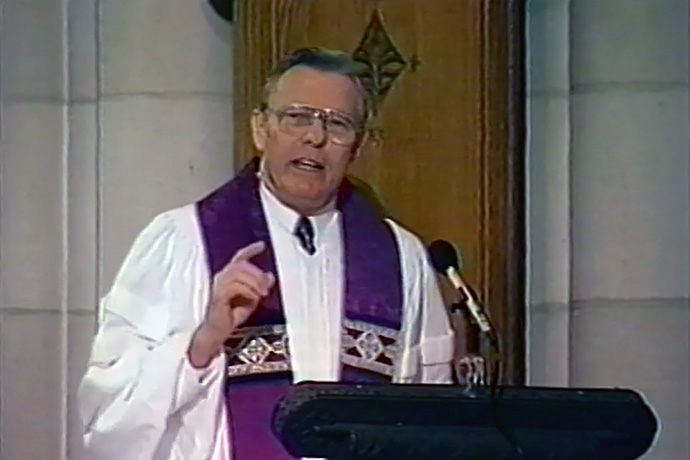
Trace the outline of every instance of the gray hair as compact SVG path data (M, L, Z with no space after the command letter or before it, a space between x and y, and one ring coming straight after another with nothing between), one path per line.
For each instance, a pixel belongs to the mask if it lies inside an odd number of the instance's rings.
M345 52L313 47L314 48L301 48L281 58L269 74L263 89L261 110L267 108L269 98L275 92L279 79L292 68L303 67L325 72L331 72L348 77L354 84L361 97L363 112L363 126L367 127L375 112L375 100L373 96L373 92L364 77L367 70L365 65L355 60Z

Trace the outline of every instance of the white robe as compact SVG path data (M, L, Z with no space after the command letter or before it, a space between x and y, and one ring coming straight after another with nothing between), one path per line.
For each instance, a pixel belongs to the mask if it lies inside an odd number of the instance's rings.
M99 317L99 328L93 344L89 365L79 390L79 402L87 451L97 460L230 460L230 451L224 389L224 358L218 355L204 371L191 368L186 353L193 332L204 318L210 292L210 278L205 250L194 204L160 214L138 235L109 292L102 300ZM400 334L400 361L394 382L450 383L453 337L434 274L427 260L426 251L416 236L391 222L400 250L403 285L403 324ZM285 249L277 249L279 220L262 190L262 199L276 253L278 272L282 273L295 264L285 262ZM320 370L312 364L321 360L325 374L339 368L323 356L323 348L309 347L322 356L308 355L309 346L300 355L292 357L294 368ZM313 330L306 314L290 313L290 299L284 299L288 331ZM322 375L322 380L333 380L332 375ZM315 376L308 372L296 380Z

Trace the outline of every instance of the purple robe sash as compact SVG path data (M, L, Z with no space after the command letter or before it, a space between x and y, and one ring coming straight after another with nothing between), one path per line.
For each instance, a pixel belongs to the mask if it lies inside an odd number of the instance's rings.
M271 293L226 346L238 352L228 354L228 404L231 409L231 424L234 460L275 460L292 459L269 429L274 404L284 393L291 379L279 279L267 224L260 201L256 158L233 179L196 204L211 274L215 275L227 264L238 249L259 240L267 242L267 250L251 260L262 269L276 274L277 282ZM382 219L376 207L346 179L338 192L337 205L342 217L345 277L342 381L353 382L390 380L390 372L381 371L394 367L390 351L395 349L395 333L400 329L402 314L402 282L398 248L390 227ZM366 351L359 345L367 341Z

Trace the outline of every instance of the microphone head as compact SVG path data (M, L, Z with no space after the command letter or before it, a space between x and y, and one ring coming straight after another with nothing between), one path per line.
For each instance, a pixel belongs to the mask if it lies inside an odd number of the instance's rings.
M458 253L452 244L445 240L436 240L430 244L428 250L432 264L437 272L445 275L447 270L450 267L460 271L460 264L458 258Z

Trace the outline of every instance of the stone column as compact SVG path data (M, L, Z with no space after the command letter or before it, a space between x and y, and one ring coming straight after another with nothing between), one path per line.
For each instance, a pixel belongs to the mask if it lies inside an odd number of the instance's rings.
M0 26L0 399L0 457L10 459L64 459L64 442L66 401L64 396L65 366L66 250L66 165L68 152L66 131L67 99L66 52L64 47L66 19L63 0L6 0L1 3Z
M528 321L527 346L528 382L533 385L567 386L569 382L570 285L571 254L569 217L570 211L570 141L569 0L532 0L528 3L527 24L527 99L527 189Z
M688 78L689 8L686 0L571 0L571 112L571 296L570 385L575 386L631 387L643 393L657 409L663 427L658 445L649 458L674 460L689 457L689 366L690 194Z
M69 157L66 166L67 207L66 218L68 256L67 263L67 303L65 324L67 329L66 350L66 392L67 402L65 443L66 451L65 460L83 459L82 442L82 427L76 397L76 391L85 369L90 351L90 344L95 328L95 311L98 300L96 285L99 278L98 265L99 220L98 133L98 84L99 78L97 0L67 0L66 5L67 20L66 29L68 92L67 144Z

